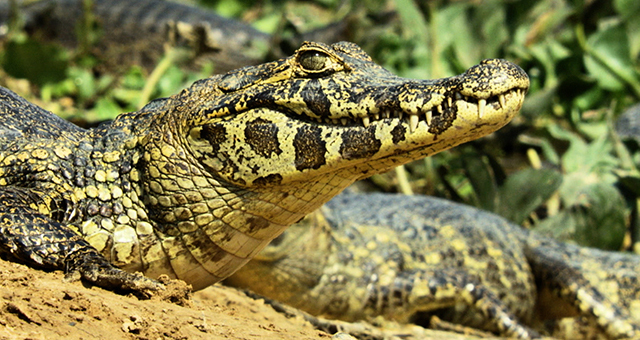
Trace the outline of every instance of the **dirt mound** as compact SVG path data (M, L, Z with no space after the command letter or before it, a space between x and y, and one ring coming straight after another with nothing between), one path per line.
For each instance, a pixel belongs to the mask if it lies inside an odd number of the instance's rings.
M124 296L96 287L86 287L80 282L65 282L61 272L46 272L32 269L23 265L0 260L0 339L150 339L292 339L330 339L331 335L315 330L300 318L289 319L275 311L260 300L254 300L231 288L216 285L191 296L189 289L181 280L167 282L167 289L148 300L140 300L134 296Z

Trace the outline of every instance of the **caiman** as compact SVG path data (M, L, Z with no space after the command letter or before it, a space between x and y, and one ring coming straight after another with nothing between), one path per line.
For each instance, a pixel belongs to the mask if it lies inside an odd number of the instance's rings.
M505 125L519 110L529 85L528 76L517 66L504 60L488 59L458 76L434 80L414 80L397 77L376 64L355 44L343 42L332 45L306 42L291 57L203 79L170 98L154 100L139 111L126 113L94 129L84 130L32 104L7 89L0 88L0 251L7 257L38 267L62 270L102 287L143 291L160 287L151 279L163 274L184 280L197 290L228 277L292 224L303 218L355 181L490 133Z
M236 68L262 63L273 56L283 57L281 44L286 52L290 52L304 40L332 43L346 39L346 21L340 21L326 27L296 35L285 41L256 29L246 23L221 16L205 9L169 1L157 0L40 0L22 4L14 9L13 17L8 0L0 0L0 39L7 30L11 20L17 20L29 35L42 41L59 43L68 48L77 48L84 43L86 48L101 61L102 69L113 72L124 71L127 66L138 65L150 70L154 68L165 54L167 47L179 48L184 51L190 67L201 67L207 63L213 63L215 73L223 73Z
M262 295L285 303L315 315L348 321L365 320L379 322L376 317L428 326L433 316L448 323L484 330L502 336L524 338L534 337L536 333L513 332L529 327L543 334L565 339L628 339L640 337L640 256L606 251L557 242L515 225L496 215L463 205L431 197L382 194L341 194L304 220L289 229L225 282L236 287L248 288Z

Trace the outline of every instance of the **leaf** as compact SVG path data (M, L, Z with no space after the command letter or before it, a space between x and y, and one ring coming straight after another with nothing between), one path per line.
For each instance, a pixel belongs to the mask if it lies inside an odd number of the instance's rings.
M109 98L102 98L97 101L95 107L93 111L95 116L94 120L100 122L113 119L121 112L122 108L115 103L113 99Z
M537 169L529 168L520 171L508 177L504 184L498 191L499 203L496 210L498 214L518 224L524 222L529 215L552 196L561 185L563 177L558 171L551 169Z
M587 40L587 53L584 58L585 62L585 66L590 75L595 78L599 85L606 89L614 91L620 91L624 90L627 84L635 88L640 86L636 72L634 72L634 64L631 58L628 38L626 28L622 25L616 25L594 32Z
M630 20L637 19L636 15L640 14L640 2L636 0L613 0L614 7L619 14L626 18L629 18Z
M438 57L438 61L442 63L439 70L434 71L434 76L439 77L457 73L475 64L482 59L481 52L481 45L479 41L475 36L467 16L470 7L468 3L460 2L443 8L436 13L436 32L431 32L432 37L435 36L432 46L438 45L437 50L445 50L453 56L447 59L444 55ZM457 27L452 31L450 27Z
M572 240L581 245L613 250L620 250L626 230L625 219L625 203L623 197L614 186L604 183L595 183L582 188L579 193L580 197L575 204L560 212L559 214L542 221L535 226L534 230L538 232L555 238L561 241L568 241Z
M59 82L65 79L69 60L68 53L63 49L53 44L44 44L31 39L27 39L23 42L11 41L6 44L6 48L2 62L2 68L10 75L17 78L25 78L34 83L41 85Z
M570 144L568 149L562 157L562 166L565 173L572 173L576 172L605 174L620 163L612 154L614 150L612 141L606 134L599 137L589 144L582 139L577 134L561 130L556 126L550 126L549 131L554 137L561 139L568 140Z
M488 166L483 161L482 156L476 152L472 151L464 153L461 157L466 174L473 188L477 201L476 206L484 210L491 211L495 211L496 195L496 185Z
M96 82L92 72L87 69L82 69L74 67L69 68L69 77L73 79L77 89L78 99L81 102L85 100L95 96L97 91L96 86Z

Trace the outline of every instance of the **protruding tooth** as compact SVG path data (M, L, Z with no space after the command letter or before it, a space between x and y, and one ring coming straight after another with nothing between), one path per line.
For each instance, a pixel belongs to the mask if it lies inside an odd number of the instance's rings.
M376 114L375 113L374 118L376 121L380 119L380 115L379 114Z
M502 95L498 95L498 98L501 108L506 108L506 100L505 95L501 94Z
M479 118L483 118L485 108L486 104L486 99L479 99L478 102L478 110Z
M426 122L428 126L431 126L431 123L433 115L432 110L428 110L426 113Z
M347 118L341 118L340 120L342 125L345 126L346 126L348 121Z
M363 117L362 120L364 127L368 127L370 123L370 121L369 117Z
M417 129L419 121L419 117L416 115L409 115L409 119L410 131L412 133Z
M403 111L399 111L398 116L400 120L402 120L404 116L404 112Z
M453 103L453 101L451 97L447 97L447 103L449 107L451 107Z
M437 111L440 113L443 113L443 110L442 105L438 105L437 107Z
M333 120L332 118L332 123L333 125L337 125L339 124L339 120L334 118Z

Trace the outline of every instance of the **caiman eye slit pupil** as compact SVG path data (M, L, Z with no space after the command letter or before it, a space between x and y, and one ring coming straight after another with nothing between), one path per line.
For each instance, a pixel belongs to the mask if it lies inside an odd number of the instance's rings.
M328 56L324 53L317 51L307 51L302 53L299 57L299 63L305 70L310 71L322 71L325 67L327 63Z

